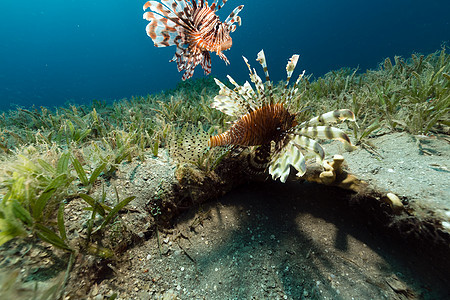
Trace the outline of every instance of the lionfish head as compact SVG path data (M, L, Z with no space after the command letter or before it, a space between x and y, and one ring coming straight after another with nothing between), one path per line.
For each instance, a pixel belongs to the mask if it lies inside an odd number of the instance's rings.
M225 39L224 40L220 45L220 51L224 51L230 49L232 46L232 39L229 35L228 33L228 37Z
M355 121L354 113L347 109L341 109L325 113L309 120L300 123L297 117L300 112L293 105L292 100L298 89L297 87L304 74L304 70L293 85L289 87L289 82L298 61L299 55L292 55L286 67L287 79L281 92L275 94L269 75L264 53L262 50L258 53L257 60L264 70L266 80L265 84L255 71L251 68L246 57L244 60L248 67L251 81L254 83L255 89L247 82L241 86L228 76L229 81L236 87L232 90L218 80L214 79L220 88L219 94L215 97L211 106L228 115L236 117L235 123L224 133L211 137L208 143L210 147L219 146L256 146L253 156L254 165L264 170L268 169L273 178L285 182L290 172L291 166L298 171L297 176L302 176L306 171L306 161L303 151L314 153L318 162L323 163L325 154L323 147L314 139L337 139L344 143L346 149L351 150L353 147L348 136L339 128L328 126L329 123L346 120Z

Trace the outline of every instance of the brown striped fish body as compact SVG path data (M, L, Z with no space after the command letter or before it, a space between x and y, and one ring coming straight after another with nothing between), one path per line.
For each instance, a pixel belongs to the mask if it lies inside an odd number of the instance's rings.
M286 132L296 125L295 115L291 114L282 104L278 103L276 104L266 105L256 110L249 112L236 121L229 130L219 135L211 137L209 141L209 146L213 147L216 146L237 145L244 146L255 146L268 144L272 141L278 142L283 139Z
M293 85L289 86L290 79L298 61L299 55L293 55L286 66L287 80L280 95L274 95L264 52L262 50L258 53L257 60L263 68L265 75L265 82L258 76L255 70L250 67L248 60L244 57L250 73L250 78L254 85L255 89L247 82L242 86L238 84L228 75L229 80L236 88L231 89L221 82L215 79L220 88L219 94L215 98L211 106L228 115L236 117L236 121L226 132L209 138L209 147L234 145L243 147L257 146L254 154L248 157L255 162L249 162L248 165L267 168L274 179L280 178L280 181L285 182L290 172L291 166L298 171L297 176L302 176L306 171L305 158L301 150L315 154L318 162L322 163L325 155L322 146L314 139L339 139L349 150L353 147L348 136L341 130L326 124L347 120L355 121L354 115L350 110L342 109L325 113L304 122L297 121L297 113L291 107L291 101L297 90L298 83L302 79L304 72L299 76Z
M144 10L150 10L144 13L143 18L151 22L146 27L147 34L153 41L156 47L176 46L176 51L172 61L176 61L179 72L184 70L182 81L192 77L195 67L200 63L206 74L211 73L211 67L210 52L214 52L229 65L229 62L223 52L232 46L232 40L229 34L236 29L235 23L241 24L241 20L238 14L242 9L243 5L236 7L223 23L215 13L228 1L222 0L221 4L218 4L218 0L214 0L210 6L206 0L160 0L158 1L149 1L144 4Z

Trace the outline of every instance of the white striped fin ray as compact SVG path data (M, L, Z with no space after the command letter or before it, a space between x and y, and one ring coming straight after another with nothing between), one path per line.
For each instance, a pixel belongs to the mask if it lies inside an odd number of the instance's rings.
M145 10L149 9L154 12L168 19L172 19L172 21L177 23L180 21L178 16L175 11L171 10L167 4L165 2L164 4L157 1L148 1L144 4L143 9ZM168 1L163 1L166 2Z
M353 147L349 138L343 131L337 128L329 126L311 126L313 127L308 127L297 130L293 133L309 137L315 139L315 138L324 139L335 139L340 141L344 143L347 149L351 149Z
M186 1L184 0L161 0L161 2L169 8L170 8L175 12L179 12L184 10L186 6Z
M191 14L192 8L187 1L183 0L161 0L161 2L165 4L168 8L171 8L180 19L185 22L186 26L191 26L185 21L190 19L189 18Z
M258 99L256 98L256 94L248 81L246 81L242 87L245 94L244 98L248 99L250 105L254 105L255 106L254 109L260 108L254 100Z
M289 142L286 146L273 162L272 161L269 167L269 172L274 180L280 178L280 181L284 183L288 177L290 172L290 167L291 165L298 171L297 176L302 176L306 171L306 167L305 158L298 147L293 143Z
M144 18L150 22L146 27L147 36L151 37L156 47L164 47L174 45L178 45L182 44L182 37L177 29L177 24L166 18L155 13L149 12L144 13ZM156 27L152 27L154 22L156 22Z
M210 7L212 10L217 11L221 9L225 4L228 1L226 0L222 0L220 5L219 3L218 5L218 0L214 0Z
M264 86L261 79L257 74L255 69L252 71L251 67L248 62L247 58L243 56L244 61L246 64L249 70L249 75L251 80L255 85L257 94L259 94L255 98L255 103L258 107L262 107L265 103L265 97L266 99L264 88Z
M238 15L241 10L243 9L244 5L239 5L241 6L236 7L225 20L223 23L225 23L232 33L236 27L234 24L234 29L232 27L235 22L237 22L240 27L241 25L241 19Z
M317 142L316 141L305 136L295 135L291 135L291 139L290 143L292 143L306 150L315 154L316 156L316 161L320 164L322 164L325 154L323 149L321 145Z
M289 60L286 66L287 77L286 82L284 86L283 95L281 99L280 103L286 103L286 98L288 91L288 87L289 83L298 61L299 55L295 54Z
M286 64L287 79L284 88L284 90L281 103L290 103L294 94L296 93L298 84L304 75L305 71L302 72L297 79L294 84L291 88L287 88L298 61L299 57L299 55L295 54L289 60L287 66Z
M263 68L265 74L266 80L266 84L268 91L268 103L269 105L274 103L273 98L273 89L269 74L266 60L265 55L263 50L262 50L258 53L256 61L257 60L260 63Z
M352 111L351 111L347 109L338 109L340 110L336 110L325 113L311 119L312 120L306 121L297 126L297 128L306 127L313 125L322 125L345 120L355 121L355 117Z
M240 86L230 75L227 75L228 80L235 86L235 91L237 91L239 95L240 95L246 100L246 104L245 102L240 103L242 107L243 106L246 107L249 112L254 110L258 108L252 99L253 98L251 92L253 92L254 93L252 88L251 87L247 81L247 85Z
M215 108L224 113L228 115L233 116L238 118L245 114L249 112L250 108L248 103L239 95L234 91L230 89L221 82L218 79L214 78L215 82L220 88L219 94L214 97L214 101L211 105L212 108Z
M189 22L187 22L187 17L185 11L192 10L191 6L187 7L185 1L161 0L162 3L155 1L149 1L144 4L144 11L148 8L152 11L170 20L175 23L188 29L193 29ZM152 21L146 18L146 13L143 15L145 20ZM183 7L183 9L180 8ZM179 9L180 10L174 10Z

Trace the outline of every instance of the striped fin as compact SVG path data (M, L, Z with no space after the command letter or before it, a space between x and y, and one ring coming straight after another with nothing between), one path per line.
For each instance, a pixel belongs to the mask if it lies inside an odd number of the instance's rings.
M287 77L285 85L285 91L289 84L290 80L294 70L295 70L299 57L299 55L295 54L289 60L286 66Z
M237 22L240 27L241 25L241 19L238 15L241 10L243 9L244 5L239 5L241 6L236 7L225 20L224 22L230 30L230 32L234 32L234 30L236 27L234 24L234 29L232 29L233 24L236 22Z
M242 96L247 100L253 110L255 110L259 108L258 104L256 103L255 102L255 97L256 95L252 87L247 80L242 87L243 92Z
M211 62L210 53L205 51L203 54L203 59L201 63L201 65L206 75L211 73Z
M220 5L219 3L218 5L218 0L214 0L210 7L212 10L217 11L221 9L225 4L228 1L226 0L222 0Z
M202 65L206 65L209 63L204 63L202 62L206 59L203 52L197 53L194 54L189 52L189 49L186 49L187 54L187 58L184 59L184 65L178 65L178 69L181 70L186 70L183 74L182 79L184 81L192 76L194 72L195 68L198 64L202 63ZM207 69L203 71L207 74L209 74Z
M183 7L172 0L170 1L162 1L165 5L156 1L148 1L143 5L144 10L148 9L151 11L143 13L143 18L151 22L146 26L146 31L149 37L151 37L156 47L164 47L174 45L179 46L186 43L184 37L183 28L190 28L181 17L175 12L177 8ZM175 10L173 12L167 7L171 7Z
M328 112L313 118L311 120L304 122L297 127L303 127L313 125L321 125L334 122L346 120L355 121L355 117L352 111L351 111L347 109L338 109L340 110L336 110Z
M262 50L258 53L256 61L257 60L260 63L263 68L265 75L266 83L268 91L269 94L268 99L269 100L267 104L273 104L273 94L272 83L271 83L267 65L265 55L263 50Z
M231 83L235 86L235 91L236 91L248 102L246 103L245 104L242 100L242 106L246 107L248 111L249 112L255 109L257 109L256 105L254 104L251 96L249 96L249 87L251 91L253 91L247 81L247 85L240 86L230 75L227 75L227 77Z
M296 134L307 136L314 139L316 138L323 139L336 139L342 142L346 145L346 148L350 149L355 146L353 146L348 136L341 130L337 128L329 126L315 126L303 128L294 132Z
M184 10L186 6L186 2L183 0L182 1L176 0L161 0L162 3L169 8L170 8L175 12L180 12Z
M188 53L189 53L187 48L177 47L177 49L173 57L169 62L176 61L177 65L177 68L179 72L185 69L186 66L185 66L187 59Z
M297 91L298 90L297 88L298 84L303 77L305 73L305 69L298 77L296 81L292 87L290 88L289 93L286 99L286 102L290 102L293 96Z
M161 16L151 12L144 13L144 19L145 19L151 22L146 26L146 31L148 36L152 39L156 47L164 47L174 45L179 45L182 40L182 36L178 33L176 28L177 24Z
M264 103L265 97L264 86L261 79L257 74L255 69L252 71L251 67L248 62L247 58L243 56L244 61L249 69L249 73L251 81L255 84L256 90L258 94L256 106L257 105L261 107Z
M292 139L290 142L299 146L304 149L316 154L316 161L321 164L323 161L325 155L322 146L317 142L312 139L308 138L308 137L296 135L291 135Z
M291 165L298 171L297 176L302 176L306 171L306 167L305 158L301 152L296 145L292 143L288 143L288 144L283 150L275 161L273 161L269 167L269 172L274 180L280 178L280 181L284 183L288 177L290 172L290 167Z
M149 9L154 12L168 19L173 19L172 21L176 20L177 23L179 19L175 12L170 10L168 7L159 2L155 1L148 1L143 5L143 10L145 10ZM149 19L146 20L150 21Z
M292 94L295 87L291 88L293 89L288 89L288 86L290 82L290 80L297 64L298 63L299 55L295 54L289 60L286 66L287 77L285 85L281 102L289 102L290 99Z
M220 88L219 94L214 97L214 101L211 105L212 108L215 108L224 113L231 116L239 117L246 114L250 109L249 104L244 101L237 93L230 89L221 82L218 79L214 78L215 82Z
M154 12L170 20L180 26L188 30L195 30L190 21L189 18L192 13L192 8L189 4L184 1L178 1L174 2L173 0L169 1L165 0L162 0L163 4L156 1L150 1L146 2L143 6L144 10L149 9Z

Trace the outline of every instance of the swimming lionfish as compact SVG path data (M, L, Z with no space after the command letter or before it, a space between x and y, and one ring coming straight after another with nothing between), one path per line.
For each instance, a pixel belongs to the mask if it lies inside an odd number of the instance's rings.
M209 138L209 147L220 146L258 146L248 166L265 169L269 165L269 172L274 180L280 177L280 181L285 182L290 172L291 165L298 171L297 176L302 176L306 171L305 157L300 149L315 153L318 162L322 164L324 157L324 151L320 144L314 140L315 138L326 139L337 139L343 142L345 146L351 149L353 147L347 135L340 129L325 125L339 120L348 120L355 121L354 113L346 109L341 109L325 113L308 121L300 123L297 119L298 112L293 112L292 98L298 89L297 85L304 75L304 71L298 78L293 86L288 87L290 79L298 61L299 55L293 55L286 66L287 80L279 97L274 95L273 88L269 75L263 50L258 53L257 60L262 66L265 72L266 82L262 82L255 69L252 70L246 58L244 60L250 72L250 77L255 86L256 92L247 80L243 86L238 85L229 75L228 80L236 87L233 91L216 79L215 80L220 89L211 106L228 115L236 117L235 121L229 130L221 134Z
M223 23L219 19L216 13L228 0L222 0L221 4L216 0L209 6L207 0L160 0L160 2L156 1L149 1L145 3L143 9L149 8L152 12L144 12L143 18L151 22L146 27L147 35L151 37L156 47L163 47L175 45L177 49L172 61L177 61L178 71L186 70L181 79L186 80L193 75L195 67L200 63L206 74L211 73L211 63L210 52L216 52L219 57L229 64L228 60L222 52L228 49L232 46L232 40L230 36L230 32L234 32L236 28L235 21L241 26L241 19L237 14L243 9L243 5L236 7Z

